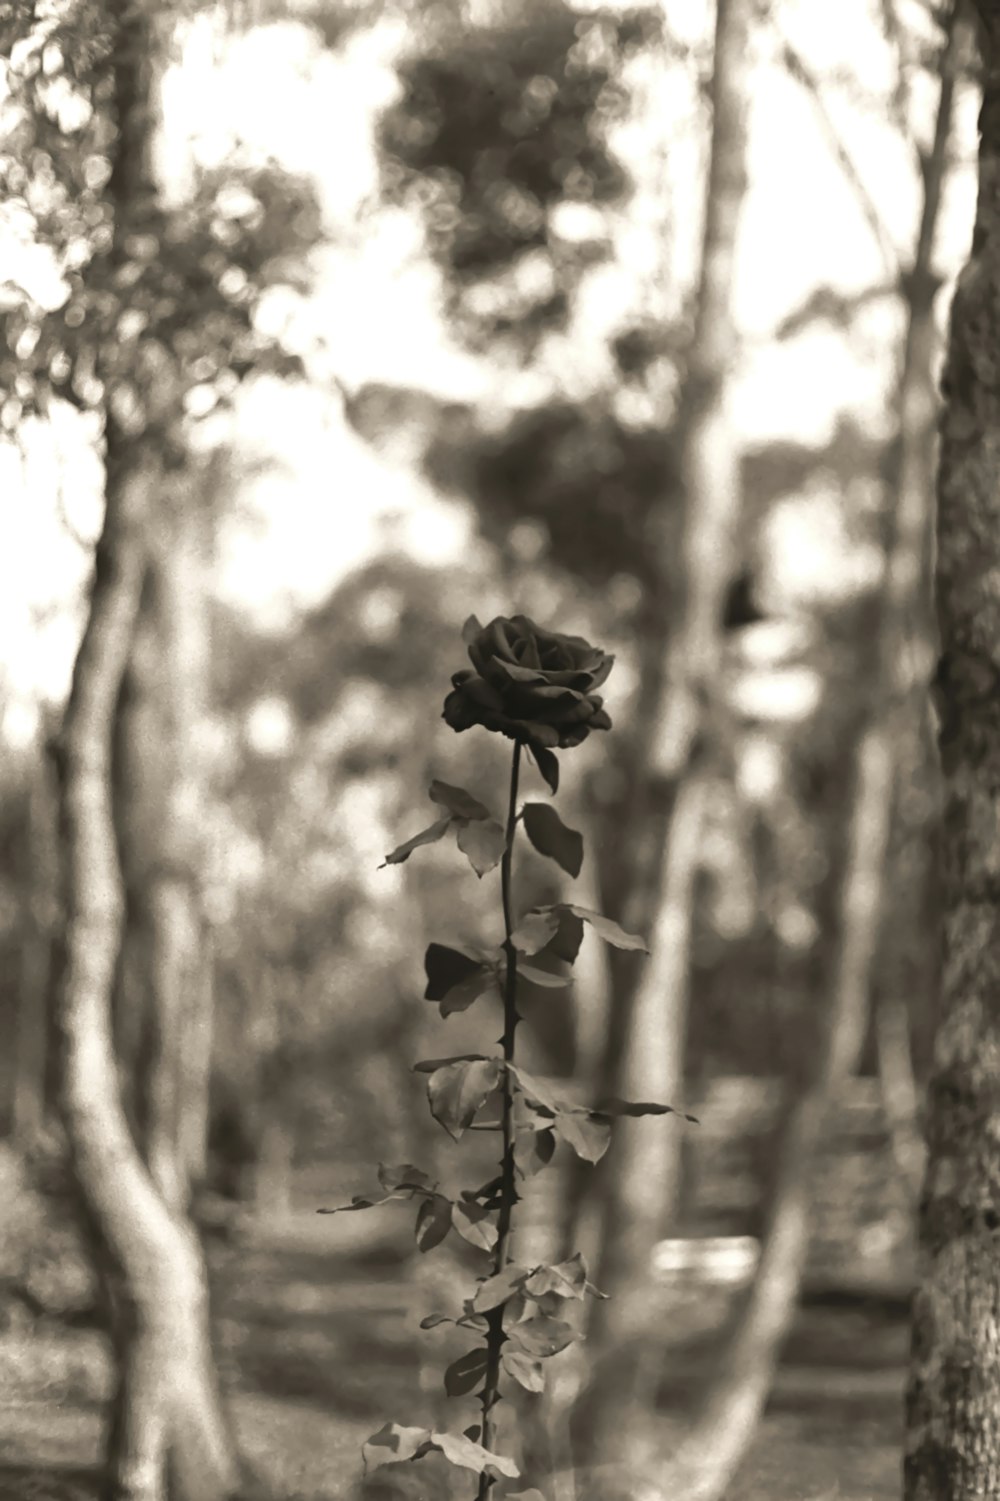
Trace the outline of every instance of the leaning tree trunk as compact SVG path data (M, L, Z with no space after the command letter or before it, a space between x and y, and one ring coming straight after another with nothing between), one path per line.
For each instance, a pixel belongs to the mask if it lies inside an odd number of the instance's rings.
M941 1012L927 1106L928 1161L920 1212L921 1282L914 1302L904 1469L905 1501L966 1501L1000 1495L1000 1279L996 1273L1000 1220L1000 1122L997 1061L1000 1056L1000 618L1000 22L1000 2L980 3L984 88L980 119L979 194L971 254L956 288L951 315L938 486L937 603L942 652L938 675L939 741L945 787L942 845L944 960Z
M167 463L168 442L180 412L161 346L145 350L141 338L125 379L117 347L110 341L94 351L105 390L105 515L90 604L60 738L59 826L64 920L55 1008L62 1044L61 1104L70 1155L109 1307L118 1386L112 1405L103 1496L112 1501L219 1501L236 1493L241 1477L217 1385L210 1336L206 1267L197 1237L180 1204L176 1173L166 1172L148 1134L149 1165L130 1126L120 1089L111 1006L123 928L123 890L113 815L113 724L169 486L176 484L177 466ZM125 312L134 278L133 231L148 236L161 222L150 160L157 110L153 79L163 16L142 0L108 0L109 100L116 128L106 191L114 222L108 256L95 258L91 273L102 299L111 289ZM160 1124L175 1112L158 1097L152 1108ZM168 869L162 875L168 886L178 872Z
M106 520L98 549L90 612L77 660L60 742L60 837L63 866L65 923L57 1015L62 1035L63 1071L61 1101L74 1171L101 1256L103 1279L111 1290L119 1387L114 1406L104 1495L111 1501L158 1501L168 1494L182 1501L214 1501L236 1494L237 1468L216 1385L208 1328L206 1279L200 1246L189 1222L169 1209L141 1159L122 1108L111 1023L111 996L122 923L122 895L111 809L111 735L114 711L139 606L151 493L148 475L134 467L128 475L109 475Z
M641 772L671 790L672 812L653 881L655 896L648 957L635 973L634 988L625 1005L626 1036L611 1093L676 1103L682 1087L690 939L706 783L706 742L712 735L706 708L716 695L723 643L723 605L731 577L741 495L739 461L725 395L736 349L732 288L738 220L746 188L745 143L749 77L748 48L751 12L748 0L718 0L715 32L712 133L697 311L686 372L680 463L685 509L683 615L668 662L655 664L652 711L638 737L650 762ZM598 1464L634 1457L648 1423L648 1337L651 1253L672 1212L678 1186L680 1139L676 1118L650 1117L624 1122L608 1157L598 1282L609 1298L591 1310L590 1345L595 1361L591 1389L582 1403L581 1458ZM671 571L664 544L663 572Z
M719 1358L719 1368L699 1412L676 1451L658 1468L657 1501L721 1501L756 1431L771 1384L778 1348L791 1327L809 1246L811 1187L830 1103L856 1068L867 1030L869 991L878 933L888 805L891 799L893 766L891 748L880 734L865 734L856 759L856 781L840 907L842 937L831 986L810 1044L809 1081L788 1101L782 1122L772 1193L756 1277Z

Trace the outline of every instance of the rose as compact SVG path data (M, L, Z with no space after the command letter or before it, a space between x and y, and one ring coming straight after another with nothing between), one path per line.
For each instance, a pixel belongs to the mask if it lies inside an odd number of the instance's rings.
M473 667L454 673L442 717L458 733L477 724L535 748L567 748L581 744L593 729L611 729L611 719L603 707L602 697L594 692L609 676L615 658L581 638L544 630L521 614L511 618L497 617L484 628L473 615L462 631Z

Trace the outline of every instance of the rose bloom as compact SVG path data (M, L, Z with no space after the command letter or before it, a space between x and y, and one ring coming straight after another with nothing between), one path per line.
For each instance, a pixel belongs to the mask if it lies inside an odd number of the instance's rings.
M584 742L591 730L612 728L600 694L593 692L607 679L615 659L583 639L545 630L521 614L511 618L497 617L484 628L473 615L462 630L474 668L455 672L443 709L444 720L459 733L477 724L535 748L568 748Z

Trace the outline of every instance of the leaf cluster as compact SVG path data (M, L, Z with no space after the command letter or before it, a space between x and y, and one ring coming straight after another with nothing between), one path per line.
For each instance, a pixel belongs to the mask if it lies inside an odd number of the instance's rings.
M623 59L657 32L661 21L653 7L619 14L600 11L584 16L560 0L545 0L498 25L476 28L450 17L428 35L428 47L409 58L401 68L402 96L383 114L378 132L384 193L388 200L421 206L431 251L448 272L456 304L471 329L479 322L501 333L517 327L534 337L565 322L572 290L587 265L609 254L609 240L603 227L575 245L559 238L552 213L559 203L606 204L622 200L632 188L626 173L607 145L607 130L626 98L619 79ZM514 294L504 309L478 319L467 291L508 271L534 252L542 252L551 271L534 294Z
M275 284L304 287L302 262L322 233L318 200L312 184L270 163L246 163L200 172L188 202L166 208L155 199L149 183L119 183L114 176L118 136L112 24L105 7L82 5L20 36L7 70L11 92L3 107L5 138L0 155L0 190L24 221L24 233L46 249L63 290L41 304L27 287L8 281L0 299L0 387L11 393L1 415L4 429L11 432L25 414L44 413L55 396L83 410L106 409L128 435L153 427L165 434L185 416L203 416L229 400L241 380L253 372L301 374L301 359L255 325L255 311L264 293Z
M368 1209L395 1199L418 1202L414 1231L418 1249L428 1252L452 1231L492 1257L490 1268L456 1313L433 1312L420 1325L428 1330L447 1324L479 1336L479 1342L452 1360L443 1374L446 1392L455 1398L476 1394L482 1405L482 1424L466 1429L462 1438L389 1423L365 1445L366 1467L412 1460L437 1450L451 1463L480 1470L480 1496L497 1475L517 1477L516 1466L494 1453L492 1408L501 1395L500 1374L532 1394L545 1390L544 1363L580 1337L565 1313L588 1294L602 1296L588 1280L585 1260L579 1253L558 1264L523 1265L509 1259L509 1235L520 1182L548 1166L560 1140L583 1161L597 1162L608 1149L614 1117L674 1113L668 1104L607 1099L592 1107L565 1098L514 1060L518 981L543 990L568 986L586 925L614 948L645 951L645 942L602 914L570 901L534 907L515 922L511 912L509 846L519 821L534 849L575 877L582 867L583 840L549 805L528 800L516 814L518 760L515 755L509 820L506 830L483 802L461 787L434 781L428 792L443 816L388 855L385 864L404 863L417 848L437 842L451 831L479 877L504 859L502 884L505 936L501 943L484 950L430 943L425 954L426 998L439 1006L442 1017L467 1009L491 990L504 997L503 1054L468 1053L417 1061L415 1071L426 1075L430 1114L456 1143L470 1130L497 1131L503 1139L498 1173L477 1187L449 1194L414 1164L378 1168L381 1197L360 1196L325 1213ZM540 768L554 791L558 776L543 764ZM525 1501L537 1501L538 1492L524 1492Z
M647 592L662 587L664 546L662 526L680 524L680 506L664 506L664 498L680 494L675 445L661 427L627 427L612 410L610 398L596 397L583 405L557 401L517 413L501 431L484 428L477 434L463 433L460 445L444 423L435 434L425 456L426 473L438 484L471 497L485 536L502 546L516 522L531 521L543 524L552 559L575 576L600 589L621 573L636 578Z

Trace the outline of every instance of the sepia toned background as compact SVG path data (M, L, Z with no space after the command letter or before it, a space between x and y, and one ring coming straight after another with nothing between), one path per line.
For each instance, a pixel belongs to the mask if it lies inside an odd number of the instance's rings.
M625 1455L712 1453L697 1495L878 1501L898 1494L924 1089L931 1061L938 981L935 721L926 690L938 654L929 602L938 370L951 291L970 244L979 78L971 24L956 12L902 0L629 6L563 0L130 5L14 0L0 26L0 1496L126 1496L121 1411L130 1344L114 1300L138 1312L170 1412L171 1481L134 1481L138 1501L206 1501L236 1493L233 1466L247 1462L263 1495L326 1498L465 1495L434 1458L363 1481L359 1446L384 1420L457 1426L439 1379L451 1335L419 1332L459 1271L473 1275L476 1254L454 1236L426 1258L403 1208L319 1218L315 1212L372 1189L377 1161L465 1179L480 1144L455 1146L429 1117L414 1061L491 1040L497 1017L473 1012L443 1021L422 998L429 940L486 939L498 923L496 876L478 881L445 843L383 868L385 853L432 820L432 778L503 806L507 746L479 731L456 737L439 718L467 618L523 613L558 631L579 633L616 656L605 692L614 728L563 755L559 809L586 840L579 901L643 934L650 956L605 950L589 936L568 994L527 989L523 1056L584 1104L608 1093L668 1100L699 1117L626 1121L594 1167L558 1156L520 1212L522 1244L535 1260L583 1247L600 1287L586 1341L555 1361L545 1398L518 1397L518 1437L528 1482L556 1500L602 1501L584 1477ZM120 681L109 682L105 846L89 866L65 787L95 770L63 715L93 589L95 547L104 527L110 574L134 572L133 608L119 628ZM66 1001L82 911L107 1001L103 1043ZM65 1148L82 1100L129 1160L119 1177ZM555 901L570 884L533 851L517 868L518 906ZM132 1296L127 1265L155 1242L163 1252L154 1292ZM101 1172L118 1231L92 1225ZM75 1058L107 1069L70 1099ZM198 1308L202 1250L212 1290L212 1322Z

